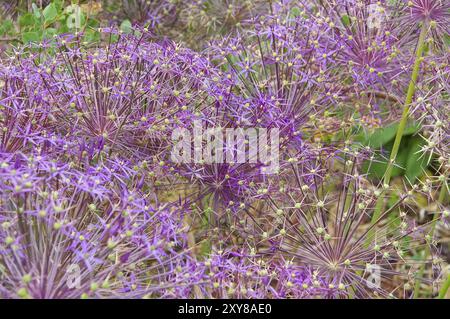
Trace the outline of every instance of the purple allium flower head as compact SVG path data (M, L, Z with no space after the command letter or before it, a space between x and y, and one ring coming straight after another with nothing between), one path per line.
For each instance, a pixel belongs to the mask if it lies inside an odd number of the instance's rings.
M213 40L217 40L224 36L234 35L252 24L251 18L270 12L270 2L263 0L198 0L196 1L184 1L184 6L181 10L179 18L185 32L175 35L192 48L203 49L207 46L208 41Z
M269 130L274 128L279 130L281 157L291 153L297 155L309 151L303 137L308 134L307 122L311 118L324 112L325 108L340 101L340 92L334 81L333 55L336 50L322 39L317 25L313 21L292 17L281 23L275 14L256 19L250 29L235 37L230 37L215 43L208 49L210 60L220 68L217 79L213 77L213 82L220 82L221 86L214 86L216 100L205 106L199 115L209 127L232 128L263 128ZM264 196L272 191L271 180L262 174L265 164L256 161L248 163L210 163L186 165L181 165L175 169L181 175L195 182L199 187L199 194L193 194L193 202L208 195L212 201L210 208L219 219L228 216L227 212L247 213L253 206L253 201ZM284 8L279 8L280 14L284 12ZM302 158L308 158L305 153Z
M239 103L247 105L247 110L243 109L247 122L265 127L280 127L280 135L285 139L285 142L298 141L306 121L311 113L323 112L324 108L339 100L339 89L333 79L334 54L336 49L321 36L319 26L310 20L293 17L288 17L282 21L276 16L286 14L285 8L281 8L273 15L262 16L254 19L252 27L233 38L226 38L220 43L216 43L211 49L211 56L221 67L227 70L227 76L233 80L232 90L239 96L246 98Z
M2 191L0 217L1 229L0 236L0 264L2 268L0 294L3 298L68 298L103 297L116 298L123 297L166 296L166 290L175 285L183 285L180 278L176 278L171 275L176 267L183 267L187 260L183 256L185 238L181 224L183 213L176 207L153 207L141 192L123 184L123 180L114 177L107 167L100 165L81 171L41 156L27 156L17 154L1 157L0 182Z
M407 4L404 10L404 21L410 25L414 25L420 23L427 23L429 26L434 40L445 50L447 46L443 43L444 37L448 37L450 20L450 4L448 1L440 0L409 0L403 2Z
M283 190L286 200L272 196L269 205L273 212L274 222L278 229L268 229L265 234L283 255L297 265L309 267L321 277L325 279L329 288L337 288L337 293L334 297L352 294L356 297L365 298L375 295L386 297L408 297L416 280L427 281L423 278L415 278L414 273L420 265L413 257L414 250L419 247L431 244L426 237L426 225L413 225L408 215L402 211L408 206L408 194L400 195L399 199L376 219L374 224L365 229L360 226L371 217L380 190L368 185L364 176L358 173L357 164L359 160L347 154L344 172L340 174L335 173L315 177L315 189L293 177L298 175L295 165L286 173L286 186ZM340 183L335 179L341 179L338 194L325 192L325 186L335 182ZM398 291L389 284L393 278L400 281L395 287L402 286L405 290ZM400 214L391 212L400 209Z
M336 53L336 60L346 68L356 84L365 88L376 88L380 85L385 88L396 88L397 82L401 82L400 76L404 71L401 67L411 61L404 61L404 50L409 49L412 38L407 30L401 26L398 18L399 12L385 1L363 0L364 1L343 0L335 2L327 1L320 3L318 12L306 7L304 10L305 14L313 16L319 25L329 31L327 35L331 42L335 42L338 49ZM343 77L349 74L343 72Z
M72 140L76 139L88 148L93 147L106 154L113 152L120 152L140 158L158 155L170 149L170 133L182 121L188 121L192 116L196 107L215 90L207 91L213 81L208 79L213 71L208 69L208 63L194 52L180 47L168 40L160 43L148 42L153 39L146 29L136 29L132 35L114 29L104 28L100 30L107 41L106 45L90 46L85 44L81 35L60 38L57 44L60 49L59 53L37 66L35 71L42 79L45 85L45 94L54 106L52 116L59 122L58 132Z
M0 152L14 152L43 146L38 139L45 139L46 135L46 130L52 126L52 119L49 113L50 108L46 96L40 93L43 88L43 84L40 79L29 74L30 60L22 60L18 66L13 63L4 63L0 68ZM16 57L13 54L9 61L14 61Z

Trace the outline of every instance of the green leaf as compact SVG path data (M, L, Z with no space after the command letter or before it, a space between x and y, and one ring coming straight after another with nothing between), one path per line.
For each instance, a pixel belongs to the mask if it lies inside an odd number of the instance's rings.
M32 8L33 14L34 14L36 18L40 19L41 15L40 9L39 9L35 3L32 4Z
M60 34L69 33L70 31L66 24L62 24L62 26L61 24L57 30L57 33Z
M11 31L14 31L14 25L12 21L10 20L7 20L3 21L2 25L0 25L0 35L5 35L11 33Z
M41 33L33 31L29 31L31 32L24 32L22 35L22 39L23 43L35 42L39 42L41 39Z
M19 17L19 26L22 28L28 28L33 27L36 25L37 21L36 17L32 14L31 13L27 13Z
M422 150L422 148L426 143L424 139L420 136L415 136L411 138L409 148L409 152L407 161L406 166L406 176L410 182L414 182L416 178L422 175L424 170L427 166L427 162L426 157Z
M210 240L205 240L200 243L200 255L203 256L209 256L210 252L211 252L212 246Z
M398 152L396 157L395 164L392 170L392 177L400 176L404 175L406 166L407 164L409 152L409 147L407 146L405 147L401 147ZM408 139L404 137L406 143ZM390 150L389 154L389 156L391 152Z
M412 134L403 137L399 151L396 160L396 164L393 168L392 173L392 177L401 176L405 175L410 182L414 182L417 177L421 176L428 165L426 157L422 154L422 147L426 142L420 135L410 135ZM376 155L373 162L371 163L367 161L363 163L363 168L364 172L368 173L370 177L378 179L383 178L387 165L393 145L394 140L392 140L384 145L383 144L384 156Z
M419 123L409 123L405 128L404 133L403 131L403 136L405 136L415 134L420 131L420 127L421 128Z
M293 7L290 11L290 16L293 17L297 17L301 15L301 11L300 8L296 7Z
M125 33L131 33L132 29L132 25L130 21L129 20L124 20L121 24L120 26L120 30L124 32Z
M99 41L101 37L99 32L93 29L88 29L90 30L86 30L83 37L83 41L90 42L95 42Z
M448 46L450 46L450 36L449 34L445 34L444 37L444 43Z
M365 144L369 145L370 147L378 149L390 141L395 137L397 131L398 125L399 124L395 123L386 127L377 129L370 135Z
M52 38L56 33L57 35L57 32L58 30L54 28L46 28L44 31L44 35L43 33L44 38L48 39Z
M384 155L378 154L374 156L374 161L370 162L366 160L363 164L363 171L367 173L370 177L378 179L382 179L384 175L387 168L388 161L393 147L393 140L388 143L383 145ZM400 176L404 174L404 169L406 165L409 153L408 142L409 137L404 137L402 140L402 147L399 149L396 160L396 164L392 170L392 177Z
M57 12L61 12L63 10L64 4L64 0L53 0L52 2L55 6L55 7L57 10Z
M351 20L349 16L347 15L343 15L341 18L341 23L342 21L343 25L347 27L348 26L351 24Z
M357 136L356 139L366 145L368 145L372 148L377 149L390 142L395 138L399 124L397 122L386 127L377 129L373 133L368 136L366 134ZM411 123L406 126L402 136L406 136L414 134L420 130L420 125L416 123Z
M52 22L57 17L58 13L57 9L54 3L50 3L43 11L43 13L44 19L46 23Z
M100 26L100 22L97 20L93 18L89 18L87 22L87 26L93 28L98 28Z

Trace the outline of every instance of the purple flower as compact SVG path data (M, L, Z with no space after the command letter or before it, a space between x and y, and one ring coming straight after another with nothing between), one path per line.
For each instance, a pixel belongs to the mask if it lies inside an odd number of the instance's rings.
M134 298L149 295L165 297L167 286L173 285L172 280L173 269L179 265L184 265L188 260L184 252L185 238L181 225L184 213L175 207L171 209L163 207L154 208L139 190L133 191L132 184L125 188L120 179L112 178L108 168L100 166L81 171L42 157L28 157L18 154L2 157L0 170L2 195L0 219L2 230L0 234L0 259L2 266L2 278L0 286L0 295L4 298L82 298L86 297L101 298ZM181 279L177 279L177 284L182 285Z

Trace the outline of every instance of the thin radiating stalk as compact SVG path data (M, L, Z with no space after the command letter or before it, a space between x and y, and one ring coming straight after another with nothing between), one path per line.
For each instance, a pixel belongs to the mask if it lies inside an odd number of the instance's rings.
M444 181L441 186L441 189L439 194L438 203L445 204L446 197L448 193L447 188L447 183L445 178ZM439 211L438 211L434 213L433 218L431 225L431 229L428 235L429 235L430 240L432 240L434 236L435 227L438 220ZM420 294L420 281L418 280L415 285L414 294L414 298L418 298ZM431 252L429 247L427 246L424 251L423 254L423 260L426 260L429 256ZM425 270L425 264L423 264L420 269L417 278L421 278L422 277Z

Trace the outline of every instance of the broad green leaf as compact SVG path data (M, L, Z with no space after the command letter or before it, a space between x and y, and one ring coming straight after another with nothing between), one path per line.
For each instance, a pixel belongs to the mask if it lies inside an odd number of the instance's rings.
M211 252L211 248L212 248L210 240L205 240L200 243L200 255L203 256L209 256L209 255Z
M399 123L395 123L382 128L377 129L368 136L367 133L363 133L356 137L356 139L366 145L368 145L372 148L377 149L395 139ZM406 126L402 136L407 136L415 133L420 130L420 126L416 123L411 123Z
M365 161L363 164L363 168L364 172L368 173L370 177L378 179L382 179L385 173L390 155L393 145L393 140L387 144L383 146L384 155L376 155L373 162L369 165L369 161ZM397 155L396 161L396 165L392 168L392 177L400 176L404 174L404 170L408 157L409 150L408 147L401 147ZM402 145L407 144L407 137L403 139Z
M87 42L96 42L100 40L100 33L97 31L93 29L89 29L85 31L84 35L83 40Z
M52 38L56 33L57 35L58 30L54 28L46 28L44 31L44 38L48 39Z
M409 181L414 182L414 180L422 174L427 165L427 158L422 154L421 149L425 142L423 138L418 135L407 135L402 138L402 142L396 160L396 164L392 171L392 177L401 176L405 175ZM383 177L387 167L387 163L393 146L393 139L390 142L383 145L384 157L380 155L375 155L375 160L370 164L367 160L363 165L363 170L368 173L370 177L380 179Z
M425 155L422 151L422 148L425 144L425 140L419 136L415 136L411 138L409 148L409 152L407 161L406 166L406 176L410 182L414 182L416 178L423 174L424 169L427 167L427 160Z
M39 42L41 39L41 33L33 31L29 31L31 32L24 32L22 35L22 40L24 43L35 42Z
M120 30L124 32L125 33L131 33L132 29L132 25L130 21L129 20L124 20L121 24L120 26Z
M40 19L41 15L41 11L40 10L34 2L32 5L33 14L34 14L36 18Z
M445 34L444 37L444 43L448 46L450 46L450 36L449 34Z
M97 28L100 26L100 22L97 19L91 18L87 20L87 26L93 28Z
M52 3L54 4L57 11L57 12L61 12L63 10L64 4L64 0L53 0Z
M390 141L395 137L397 131L398 125L399 124L393 124L386 127L377 129L377 130L372 133L369 137L366 143L368 145L373 148L377 149L381 147Z
M70 31L66 24L62 24L57 30L57 33L60 34L69 33Z
M12 21L10 20L7 20L3 21L2 25L0 25L0 35L5 35L11 33L11 31L14 31L14 25Z
M420 129L420 124L418 123L408 123L405 128L404 133L403 131L403 136L411 135L417 133Z
M19 17L19 26L22 28L27 28L32 27L36 25L37 21L36 17L32 14L31 13L27 13Z
M43 13L44 19L46 23L52 22L57 17L58 13L56 7L54 3L50 3L43 11Z
M392 170L392 177L400 176L404 175L406 166L408 160L409 152L409 147L405 145L405 147L401 147L398 152L397 155L395 162L395 165ZM404 137L406 143L408 139ZM392 152L389 152L389 156L390 154Z

